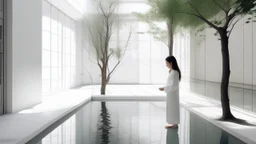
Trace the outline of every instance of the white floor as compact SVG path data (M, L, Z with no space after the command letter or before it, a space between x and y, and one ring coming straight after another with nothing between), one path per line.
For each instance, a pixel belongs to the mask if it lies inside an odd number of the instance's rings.
M29 140L34 137L46 128L68 113L72 111L78 107L83 103L91 99L91 90L84 89L74 89L61 92L50 97L44 99L42 103L30 109L24 110L18 113L0 116L0 144L24 144Z
M53 96L44 99L43 103L36 106L30 109L25 110L15 114L0 116L0 143L5 144L24 143L38 134L44 129L61 117L73 110L86 101L90 100L93 94L95 98L99 97L99 86L89 86L80 88L64 91ZM221 122L214 120L220 117L221 111L219 103L211 101L195 93L183 90L188 86L186 84L182 84L181 99L181 105L186 108L204 118L208 120L219 127L227 131L242 140L250 144L256 144L256 137L254 136L256 132L256 127L246 126L241 125L228 122ZM106 99L111 98L112 100L120 98L119 96L129 98L136 98L140 97L141 99L148 100L152 98L155 98L159 100L164 100L165 97L163 92L158 91L159 86L155 85L108 85L107 95L111 95L111 97L105 96ZM256 114L236 108L232 108L233 114L237 117L246 120L250 123L256 125Z

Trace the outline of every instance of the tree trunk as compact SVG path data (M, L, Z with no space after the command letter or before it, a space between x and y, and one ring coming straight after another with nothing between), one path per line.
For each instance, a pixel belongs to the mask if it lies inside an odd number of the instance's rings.
M101 95L105 95L106 93L106 83L102 83L101 86Z
M169 37L168 41L169 55L172 56L173 54L173 34L174 36L173 27L173 23L174 22L170 21L168 23L167 21L168 35L169 36L168 39Z
M105 95L106 93L107 78L107 70L106 66L103 66L102 70L101 71L101 79L102 77L101 82L101 95Z
M225 29L220 29L219 32L221 37L221 41L222 59L222 72L221 89L221 95L222 113L222 118L220 119L225 120L234 119L234 117L231 112L230 107L230 103L228 90L229 86L230 70L230 65L229 48L229 39L227 35L227 30Z

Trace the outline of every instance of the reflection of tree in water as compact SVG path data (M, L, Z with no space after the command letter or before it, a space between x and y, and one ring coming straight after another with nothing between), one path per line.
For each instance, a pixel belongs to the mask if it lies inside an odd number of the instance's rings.
M238 144L246 144L246 143L233 136L222 130L221 129L221 133L220 144L235 144L233 143Z
M228 134L224 131L222 129L221 133L220 144L228 144Z
M108 144L110 142L110 138L109 137L111 134L110 130L112 129L110 117L110 115L106 106L106 102L101 102L101 111L100 116L98 122L98 126L97 131L99 138L100 142L98 143L103 144Z
M178 129L167 129L166 142L166 144L179 144Z

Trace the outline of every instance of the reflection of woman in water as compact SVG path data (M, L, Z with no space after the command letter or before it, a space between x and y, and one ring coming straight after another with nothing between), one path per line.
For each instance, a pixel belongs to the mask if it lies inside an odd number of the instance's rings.
M178 124L180 123L180 114L179 95L179 82L181 78L181 73L176 60L174 56L168 56L166 59L166 66L170 69L169 71L169 75L167 81L167 83L165 87L159 88L160 91L164 91L167 93L166 104L166 114L167 122L168 124L164 127L169 128L178 128Z
M166 140L166 144L179 144L178 129L168 129L167 132Z

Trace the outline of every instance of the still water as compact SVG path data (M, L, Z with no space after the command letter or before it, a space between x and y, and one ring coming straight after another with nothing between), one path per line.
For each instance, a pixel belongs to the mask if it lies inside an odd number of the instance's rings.
M245 143L236 138L201 118L191 113L187 110L181 107L181 123L178 129L164 129L165 121L165 102L122 102L118 101L112 102L102 102L96 101L87 104L77 112L55 128L50 132L36 138L28 143L47 144L245 144Z

